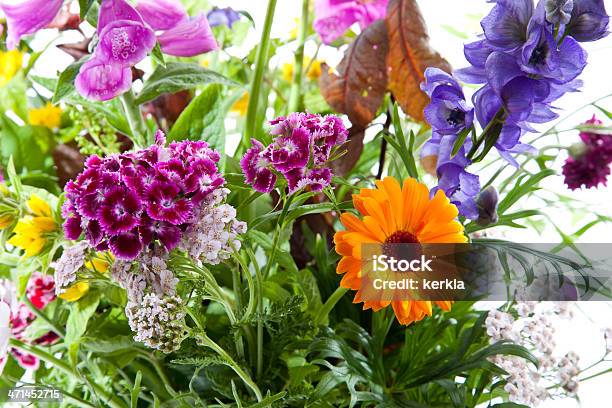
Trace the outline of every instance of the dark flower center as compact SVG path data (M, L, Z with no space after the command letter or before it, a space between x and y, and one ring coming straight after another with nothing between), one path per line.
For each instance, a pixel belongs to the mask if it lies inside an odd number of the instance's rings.
M547 50L545 46L546 45L540 45L533 51L529 61L530 66L531 65L540 65L544 63L546 59L547 55Z
M451 110L447 120L447 121L450 125L455 126L461 123L464 123L465 119L465 112L458 108Z
M397 245L400 244L419 244L418 240L414 235L407 231L396 231L386 239L383 245L382 252L389 257L392 257L399 260L402 259L410 260L420 256L422 252L420 245Z

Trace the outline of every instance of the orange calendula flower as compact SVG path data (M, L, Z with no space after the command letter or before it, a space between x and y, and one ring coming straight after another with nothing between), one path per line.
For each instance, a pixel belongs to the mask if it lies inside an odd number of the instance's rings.
M394 177L387 177L383 180L377 180L375 189L362 189L359 194L352 195L354 206L362 216L361 218L351 213L343 213L340 219L346 230L337 232L334 237L336 252L342 256L337 268L337 273L344 275L340 285L345 288L358 291L354 300L355 304L363 301L360 292L362 285L362 268L364 264L362 257L362 244L380 245L401 243L408 244L460 243L468 242L463 227L456 219L458 211L441 190L431 199L428 188L410 177L404 181L402 187ZM402 300L372 300L363 300L364 308L376 311L391 305L398 320L402 324L406 325L432 315L433 302L444 310L450 310L452 301Z

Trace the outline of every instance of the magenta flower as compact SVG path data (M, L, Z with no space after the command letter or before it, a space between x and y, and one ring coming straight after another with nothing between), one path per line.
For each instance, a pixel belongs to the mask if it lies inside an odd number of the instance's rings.
M265 146L256 140L252 140L253 145L241 160L241 165L246 183L251 184L256 191L264 193L272 191L274 187L279 173L286 179L290 195L301 189L308 189L312 191L320 191L331 183L332 171L327 167L333 150L347 141L348 132L340 118L332 115L324 116L302 113L293 113L285 117L281 117L271 121L271 135L276 136L270 145Z
M137 21L125 20L118 20L107 24L100 33L100 40L96 52L97 58L123 66L132 66L144 59L149 52L154 48L156 40L154 32L142 23Z
M94 57L81 66L79 73L75 80L75 87L79 94L89 99L100 101L104 101L112 99L119 95L123 94L131 88L132 76L130 67L126 67L108 62L98 59Z
M162 51L167 54L182 57L190 57L216 50L218 46L207 19L205 15L201 15L183 20L173 27L163 32L158 38Z
M240 161L241 167L245 176L245 180L247 184L251 184L256 191L263 193L267 193L273 190L278 176L271 170L271 164L268 151L259 141L252 139L252 146L246 153Z
M66 184L65 193L66 200L62 208L62 215L65 219L64 230L67 239L78 239L83 233L89 245L100 251L109 249L118 259L133 260L146 248L154 249L159 245L168 251L176 247L183 237L183 233L196 221L192 215L198 211L206 198L225 183L215 164L221 159L219 154L209 148L207 143L202 141L184 141L165 146L165 137L159 131L156 136L156 144L145 149L130 153L117 154L101 158L93 155L87 159L84 171L73 181Z
M316 0L315 5L315 12L314 29L318 33L325 44L329 44L341 36L355 23L359 23L362 30L377 20L385 17L388 0Z
M7 26L8 26L6 43L9 49L14 49L17 45L23 36L32 34L51 23L61 8L63 0L25 0L18 3L8 3L4 1L0 2L0 7L6 16Z
M179 0L139 0L136 7L137 10L145 21L155 30L169 30L188 17L187 13Z

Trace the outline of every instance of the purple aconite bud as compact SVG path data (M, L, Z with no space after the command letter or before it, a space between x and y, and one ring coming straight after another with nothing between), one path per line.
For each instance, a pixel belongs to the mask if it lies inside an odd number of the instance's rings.
M499 199L498 193L494 186L489 186L480 193L477 200L478 212L478 216L477 223L482 226L494 224L498 222L498 216L497 211Z
M547 21L554 24L567 24L570 20L574 4L574 0L547 0L545 4L546 16Z
M231 28L235 22L240 20L240 14L231 8L229 7L221 9L221 8L214 7L207 15L208 20L211 27L214 27L222 25L229 26L227 27Z

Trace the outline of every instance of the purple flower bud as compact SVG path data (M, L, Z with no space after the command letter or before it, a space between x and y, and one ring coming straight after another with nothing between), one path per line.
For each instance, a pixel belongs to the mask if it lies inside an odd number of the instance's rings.
M131 88L132 78L130 67L123 67L119 65L110 63L95 57L82 65L75 81L75 87L79 94L89 99L101 101L109 100L124 93Z
M547 21L554 24L567 24L570 20L574 4L573 5L573 0L547 0L545 4L546 16Z
M207 15L208 20L211 27L215 27L220 25L224 25L231 28L234 23L235 22L240 20L240 14L234 10L230 7L225 8L221 9L216 7L214 7Z
M492 224L498 223L498 216L497 211L499 199L497 191L494 186L489 186L479 194L477 201L478 213L477 223L482 226L486 226Z
M17 45L22 37L29 34L32 34L48 25L55 17L58 13L64 0L26 0L15 4L7 4L3 1L0 6L6 16L8 29L7 34L7 48L14 49Z
M189 18L183 6L179 0L139 0L136 8L146 23L150 25L155 30L167 30L174 27L183 20Z
M167 54L175 56L186 57L190 57L212 51L217 50L218 46L205 15L200 15L182 21L172 28L162 33L158 38L162 51Z

